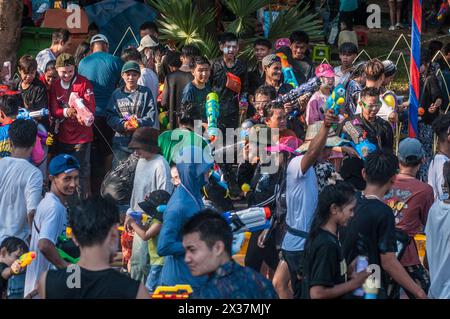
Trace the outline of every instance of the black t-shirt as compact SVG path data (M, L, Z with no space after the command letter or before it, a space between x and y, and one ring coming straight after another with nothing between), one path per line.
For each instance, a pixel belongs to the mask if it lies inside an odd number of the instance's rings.
M384 149L393 150L394 140L393 130L391 125L386 121L380 117L376 117L375 121L371 122L367 121L364 117L359 114L354 117L355 118L345 120L338 128L338 134L339 136L343 135L346 140L352 141L351 135L347 132L345 126L344 128L346 122L350 121L353 125L358 131L361 138L366 139L380 149Z
M314 286L334 287L336 285L341 284L346 282L347 265L343 255L342 249L339 241L337 237L331 233L323 229L319 229L317 236L305 245L304 266L304 279L302 282L302 298L306 299L310 299L309 289Z
M423 116L421 116L423 122L428 125L431 125L434 120L439 116L440 113L438 109L434 113L430 113L428 110L432 103L433 103L439 98L444 98L444 95L440 87L438 79L435 74L430 74L421 85L422 89L422 94L420 98L420 104L423 108L425 112ZM447 106L443 102L442 106L443 108Z
M4 263L0 263L0 299L2 299L6 298L7 282L1 275L4 270L9 267L8 265Z
M22 100L23 98L24 105L28 110L33 111L39 110L43 108L48 108L48 104L47 93L46 89L43 83L36 77L27 89L22 89L21 85L21 81L17 82L15 89L21 92Z
M76 283L74 279L75 270L69 271L67 269L53 270L48 271L46 279L46 299L135 299L139 289L140 283L113 269L107 269L99 271L91 271L80 267L81 271L81 275L80 288L72 287L68 287L67 282Z
M389 206L377 199L369 199L362 197L358 202L354 216L350 221L347 227L340 230L340 237L342 244L345 259L350 263L359 255L367 255L369 264L375 264L380 266L382 287L386 287L385 273L381 267L380 253L381 254L397 251L397 245L395 233L395 222L394 215Z
M257 64L252 70L248 72L248 80L249 92L247 92L251 95L255 95L255 92L257 88L265 83L265 78L264 73L261 73Z

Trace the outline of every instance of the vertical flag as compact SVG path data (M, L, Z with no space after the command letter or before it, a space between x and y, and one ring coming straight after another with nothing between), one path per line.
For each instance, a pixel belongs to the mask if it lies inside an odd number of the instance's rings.
M418 137L418 114L420 94L420 77L419 72L420 62L422 19L422 0L413 0L413 11L411 44L411 57L410 68L411 80L410 87L409 126L409 137Z

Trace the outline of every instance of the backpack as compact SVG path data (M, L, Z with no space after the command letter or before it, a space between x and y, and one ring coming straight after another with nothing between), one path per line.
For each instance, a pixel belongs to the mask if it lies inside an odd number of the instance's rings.
M137 164L139 158L136 154L131 154L128 159L119 164L116 168L108 172L103 181L101 187L101 195L104 199L106 196L110 197L117 202L115 203L122 205L129 204L131 197L133 187L135 172Z

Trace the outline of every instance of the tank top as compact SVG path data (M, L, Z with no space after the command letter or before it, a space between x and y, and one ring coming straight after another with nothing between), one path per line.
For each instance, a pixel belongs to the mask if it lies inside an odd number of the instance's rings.
M66 269L52 270L48 271L46 279L46 299L135 299L137 295L140 283L113 269L108 269L97 271L91 271L80 267L81 278L79 288L73 286L69 287L68 283L75 285L76 283L74 276L76 271L67 271Z

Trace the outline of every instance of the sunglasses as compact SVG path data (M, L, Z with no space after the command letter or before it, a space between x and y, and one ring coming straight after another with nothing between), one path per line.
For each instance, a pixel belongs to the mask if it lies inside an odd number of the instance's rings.
M371 104L369 105L365 103L365 102L361 100L362 101L360 101L364 108L366 109L373 110L381 108L382 104L381 102L379 103Z

